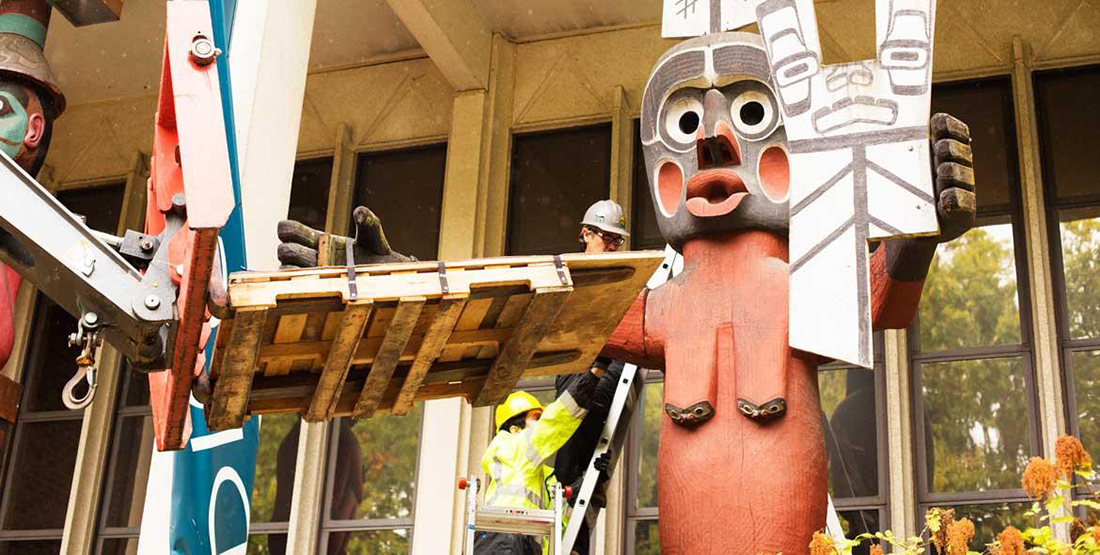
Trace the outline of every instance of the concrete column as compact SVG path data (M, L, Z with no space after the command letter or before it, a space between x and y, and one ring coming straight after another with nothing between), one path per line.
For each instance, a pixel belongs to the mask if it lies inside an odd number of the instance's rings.
M475 226L475 247L474 256L496 256L504 253L506 227L507 223L508 189L511 155L511 127L513 115L513 102L515 63L515 46L500 34L493 34L492 52L486 112L484 122L487 127L482 136L477 211L479 217Z
M912 446L913 429L910 400L911 383L905 330L885 330L885 356L884 365L886 384L886 401L888 449L889 518L890 528L899 537L911 537L919 532L915 510L917 502L915 487L915 461Z
M616 85L612 95L613 102L612 121L612 145L610 169L610 198L621 205L630 225L633 214L632 210L634 137L635 132L634 121L626 95L622 86ZM623 246L624 250L629 250L631 246L631 238L627 237Z
M1065 402L1061 378L1055 308L1055 298L1053 289L1049 237L1046 217L1030 57L1030 49L1018 35L1013 40L1013 65L1012 78L1024 224L1029 283L1032 305L1032 340L1034 347L1035 380L1038 394L1043 452L1044 456L1053 456L1056 438L1067 431L1064 408Z
M324 510L324 492L329 422L308 423L303 421L301 425L292 498L292 502L287 543L287 552L303 555L311 555L317 552L320 536L320 524Z
M122 372L122 356L113 348L105 344L100 353L98 383L95 399L84 411L81 434L77 448L76 462L66 516L60 553L76 555L91 553L95 536L102 481L106 473L107 457L110 447L118 389Z

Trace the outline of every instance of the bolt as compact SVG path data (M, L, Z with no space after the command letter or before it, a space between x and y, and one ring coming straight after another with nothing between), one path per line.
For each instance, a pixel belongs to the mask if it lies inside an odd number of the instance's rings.
M184 208L186 206L185 197L183 193L177 193L173 195L172 200L173 208L180 209Z
M151 239L142 239L139 245L142 251L151 251L154 247L153 243Z
M194 39L191 48L191 57L195 64L199 66L205 66L210 65L221 52L221 50L215 47L212 41L208 38L202 35L197 35Z
M175 267L175 270L178 275L182 276L184 272L184 264L180 264Z
M85 325L90 326L94 326L98 324L98 315L93 312L88 312L83 315L83 320Z
M160 299L156 295L150 294L145 297L144 303L146 307L151 310L156 310L160 305Z

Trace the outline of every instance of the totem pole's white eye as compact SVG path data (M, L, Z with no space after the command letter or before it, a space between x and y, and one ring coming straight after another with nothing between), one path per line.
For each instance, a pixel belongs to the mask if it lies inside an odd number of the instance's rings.
M665 129L667 136L677 143L686 144L695 143L697 131L702 122L703 108L702 104L698 98L687 96L683 96L670 100L665 109Z
M731 119L740 135L750 140L755 140L763 138L770 134L774 128L777 121L777 111L773 99L763 92L752 90L740 93L731 103Z

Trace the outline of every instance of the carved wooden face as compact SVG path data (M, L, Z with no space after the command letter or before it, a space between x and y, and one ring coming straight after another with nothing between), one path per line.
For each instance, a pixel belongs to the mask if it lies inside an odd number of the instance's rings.
M45 142L49 124L43 105L36 89L19 80L11 79L4 75L0 75L0 149L19 164L22 168L32 174L36 173L44 156L44 151L49 146Z
M771 81L767 56L759 36L746 33L719 33L688 40L669 50L659 59L647 83L642 102L641 135L651 193L663 238L679 250L685 241L696 237L741 229L765 229L786 235L789 229L788 194L790 176L785 133L779 104Z

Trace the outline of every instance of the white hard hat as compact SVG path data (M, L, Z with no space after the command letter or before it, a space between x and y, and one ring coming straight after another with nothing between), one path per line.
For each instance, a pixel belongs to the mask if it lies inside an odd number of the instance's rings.
M584 225L595 227L606 232L617 234L623 237L629 237L629 233L626 229L626 219L623 210L620 205L611 200L600 200L590 206L587 210L581 223Z

